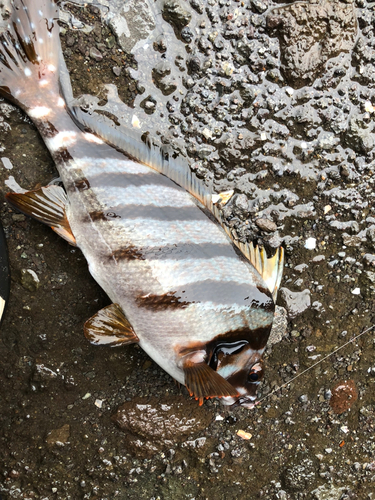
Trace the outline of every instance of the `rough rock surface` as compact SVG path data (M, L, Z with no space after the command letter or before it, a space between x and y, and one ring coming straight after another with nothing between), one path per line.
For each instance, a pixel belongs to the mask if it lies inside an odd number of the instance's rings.
M124 431L129 448L134 455L144 457L151 456L158 452L170 448L190 436L197 437L197 433L202 432L208 426L212 419L209 413L204 409L197 417L196 410L197 403L193 400L187 401L182 397L168 397L161 401L155 398L137 398L121 406L112 418L119 428Z
M328 59L335 57L344 52L348 52L353 49L357 32L357 23L355 9L352 1L346 2L339 0L323 0L319 2L297 2L271 11L267 18L267 25L271 32L277 35L280 41L281 59L281 66L284 77L292 87L298 88L311 83L322 74L324 66Z
M310 290L304 290L300 292L294 292L284 287L280 288L280 303L286 308L289 318L293 319L310 307L311 303Z

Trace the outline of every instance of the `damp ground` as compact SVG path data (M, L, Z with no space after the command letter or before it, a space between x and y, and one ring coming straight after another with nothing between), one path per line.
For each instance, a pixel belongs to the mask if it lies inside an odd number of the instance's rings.
M12 170L0 162L1 218L7 237L12 276L11 297L1 329L0 362L0 492L3 499L223 499L375 499L375 352L374 333L370 331L309 371L302 372L375 323L374 112L374 5L363 1L287 2L200 0L138 3L137 16L114 1L111 7L103 0L103 8L65 5L62 40L75 96L86 92L85 106L119 124L130 125L135 114L144 130L155 131L155 138L186 156L200 177L214 182L216 191L233 188L236 194L223 212L235 238L259 241L270 251L282 242L286 250L286 266L278 303L287 310L288 324L281 341L269 347L266 356L266 375L259 392L260 404L252 410L223 408L217 400L207 401L201 407L137 346L109 349L90 346L83 335L83 323L110 301L90 276L81 251L70 247L48 228L11 210L3 201L11 177L26 190L47 184L58 174L33 124L19 111L0 100L0 157L10 159ZM119 20L126 19L130 37L121 32ZM117 86L117 93L103 89L103 83Z

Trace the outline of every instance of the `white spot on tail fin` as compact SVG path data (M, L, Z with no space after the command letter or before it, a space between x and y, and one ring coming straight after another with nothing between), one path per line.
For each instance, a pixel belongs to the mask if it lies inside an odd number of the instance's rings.
M32 73L30 69L27 67L24 69L24 72L25 76L30 77Z
M40 10L39 9L38 14L41 16L43 16L43 12Z
M48 139L48 145L51 149L52 151L56 151L63 147L66 147L70 146L76 142L76 132L72 131L62 131L64 132L59 132L56 136L50 139Z
M45 41L41 38L38 39L39 44L43 44L44 42Z
M44 87L48 85L49 83L49 81L45 79L41 80L40 79L39 85L42 87Z
M59 106L57 107L65 107L65 102L63 98L61 97L59 97L57 105Z
M38 106L30 110L29 113L28 113L31 118L41 118L48 115L51 111L51 109L47 107L42 106Z
M55 72L56 71L56 67L52 64L49 64L48 66L48 70L52 72Z
M102 144L105 143L101 139L90 133L85 133L84 136L87 141L90 142L98 144Z

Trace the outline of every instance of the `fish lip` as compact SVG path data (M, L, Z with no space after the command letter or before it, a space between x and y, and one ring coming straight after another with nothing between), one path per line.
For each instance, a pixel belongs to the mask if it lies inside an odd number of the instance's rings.
M236 398L229 397L221 398L221 402L230 409L234 409L238 407L243 407L249 409L251 409L255 407L257 403L256 400L256 396L240 396Z
M252 397L239 396L237 399L229 408L233 409L237 407L241 407L249 409L253 409L255 407L256 403L256 396Z

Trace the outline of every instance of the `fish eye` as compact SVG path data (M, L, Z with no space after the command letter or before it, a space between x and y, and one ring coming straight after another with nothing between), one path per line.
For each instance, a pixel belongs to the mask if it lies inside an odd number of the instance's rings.
M253 366L248 375L248 378L249 382L253 382L253 383L257 382L262 378L263 372L262 367L260 363L258 363Z

